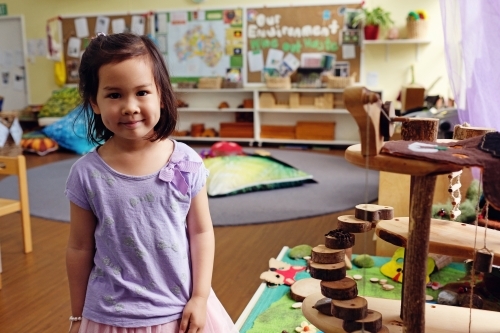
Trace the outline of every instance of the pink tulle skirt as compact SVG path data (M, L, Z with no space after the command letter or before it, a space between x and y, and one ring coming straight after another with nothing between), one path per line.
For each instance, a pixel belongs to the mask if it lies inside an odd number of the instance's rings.
M80 333L178 333L179 331L180 319L167 323L159 325L147 327L127 328L111 326L94 322L83 317L79 332ZM207 302L207 315L204 333L239 333L233 322L220 302L212 289Z

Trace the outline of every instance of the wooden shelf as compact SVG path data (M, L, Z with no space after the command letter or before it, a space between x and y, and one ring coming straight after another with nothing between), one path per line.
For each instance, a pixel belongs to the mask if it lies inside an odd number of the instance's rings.
M182 108L178 108L178 111L183 112L234 112L253 112L254 110L255 109L247 108L221 108L223 109L215 108L206 108L186 107L188 108L184 107Z
M396 39L392 40L384 39L379 40L364 40L362 44L363 46L368 45L385 45L385 60L387 63L389 56L389 45L415 45L415 60L418 60L419 56L419 49L420 45L430 44L432 42L427 39Z
M308 108L261 108L263 109L258 109L258 112L266 112L287 113L317 113L338 114L347 114L348 116L349 112L345 109L330 109Z

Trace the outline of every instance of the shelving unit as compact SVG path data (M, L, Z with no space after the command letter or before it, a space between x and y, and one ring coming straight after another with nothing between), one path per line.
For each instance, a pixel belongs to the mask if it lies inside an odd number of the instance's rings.
M253 137L208 137L174 136L177 140L205 142L219 140L242 142L260 146L265 143L340 146L345 146L358 143L359 138L355 121L343 105L343 89L333 89L319 88L315 89L301 88L294 88L285 90L272 89L263 86L235 89L175 89L177 97L188 105L188 107L179 107L178 131L190 131L192 124L204 124L204 128L214 128L219 134L221 128L220 124L236 122L236 115L241 112L251 112L253 117L253 125L254 133ZM334 135L332 139L318 140L310 140L286 138L271 138L261 136L261 126L281 126L290 127L295 126L297 122L330 123L335 122ZM292 108L287 105L291 93L296 93L308 100L315 97L320 97L324 94L334 94L334 104L328 108L319 108L309 104L297 106ZM276 107L260 107L260 98L262 93L272 93L279 103ZM241 108L244 100L251 100L254 108ZM230 107L218 109L221 102L226 102Z
M419 49L420 45L429 44L431 41L427 39L396 39L392 40L386 39L379 39L375 40L363 40L363 46L368 45L385 45L385 61L388 61L389 49L389 45L406 45L411 44L415 45L415 59L418 60L419 54Z

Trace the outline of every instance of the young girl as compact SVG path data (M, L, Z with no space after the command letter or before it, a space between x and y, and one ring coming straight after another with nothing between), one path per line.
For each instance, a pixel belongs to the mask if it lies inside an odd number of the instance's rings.
M176 102L167 71L161 54L149 38L130 34L118 34L107 36L101 34L92 40L82 56L79 72L81 94L83 98L83 115L89 120L88 135L91 141L101 144L96 150L80 158L73 166L67 181L66 192L71 208L71 226L67 252L67 268L71 300L70 332L145 333L212 333L230 333L238 331L211 289L211 282L214 254L214 237L205 184L207 172L198 154L186 145L168 138L175 128L177 119Z

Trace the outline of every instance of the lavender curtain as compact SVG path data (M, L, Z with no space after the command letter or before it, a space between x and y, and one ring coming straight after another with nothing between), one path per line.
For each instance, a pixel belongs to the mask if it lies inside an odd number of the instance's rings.
M457 104L459 119L462 123L467 122L473 126L493 128L500 132L500 45L499 41L500 21L500 0L440 0L449 80Z

